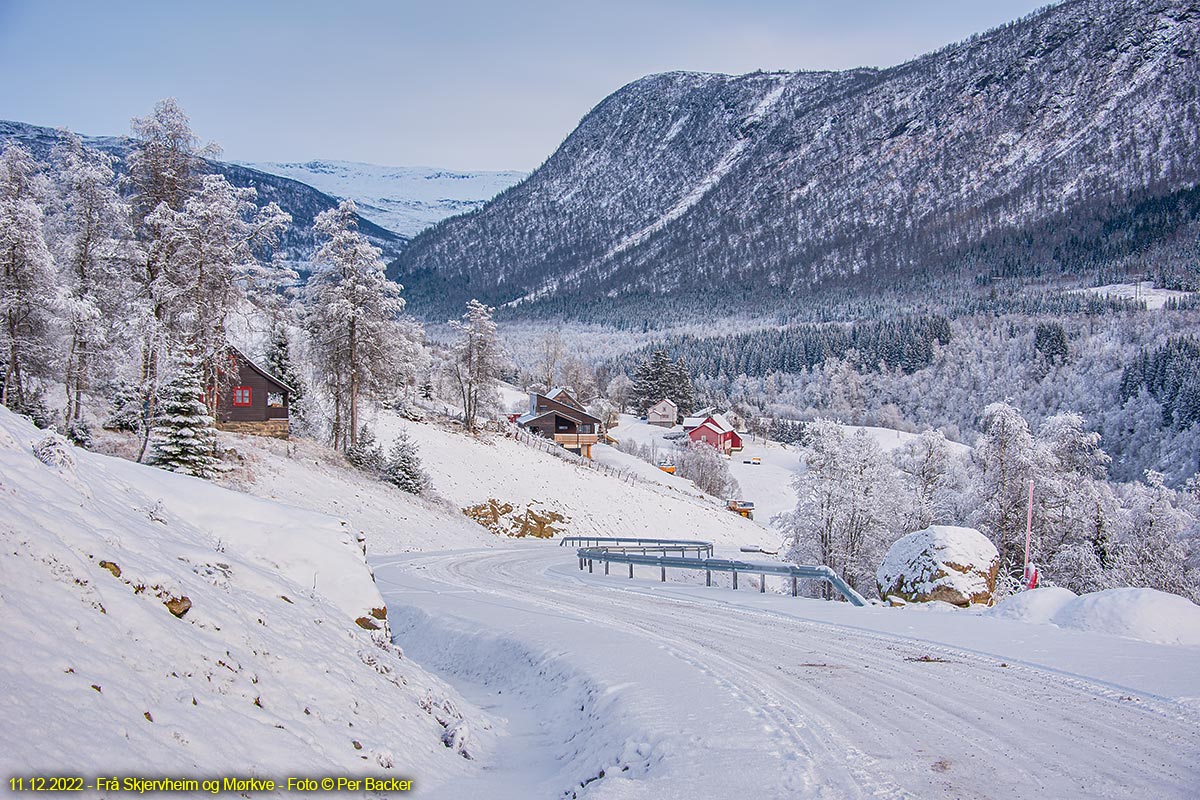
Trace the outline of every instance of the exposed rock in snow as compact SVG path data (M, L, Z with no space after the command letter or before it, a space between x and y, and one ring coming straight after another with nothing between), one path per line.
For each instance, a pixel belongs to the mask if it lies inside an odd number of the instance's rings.
M493 498L486 501L463 509L464 514L495 533L517 538L529 536L537 538L552 538L557 535L566 533L570 520L566 516L535 501L528 503L523 510L515 507L510 503L503 503Z
M999 566L999 555L994 545L975 529L951 526L934 526L906 535L893 544L876 574L880 597L896 595L910 602L942 601L960 606L978 603L990 604Z

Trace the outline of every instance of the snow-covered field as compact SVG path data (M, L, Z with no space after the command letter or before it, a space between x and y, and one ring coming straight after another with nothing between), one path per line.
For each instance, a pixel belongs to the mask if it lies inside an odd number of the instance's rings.
M442 744L446 724L458 725L459 708L479 728L487 718L388 644L384 606L356 536L338 518L247 496L213 484L65 446L56 467L36 458L31 447L46 434L0 407L0 731L5 793L10 773L40 775L238 775L277 779L326 772L420 777L428 785L464 772L469 762Z
M1148 310L1161 310L1166 304L1169 299L1176 299L1189 296L1191 292L1155 288L1152 281L1141 281L1143 282L1114 284L1077 290L1073 292L1120 298L1145 302Z
M473 210L525 177L525 173L514 171L483 171L461 172L428 167L400 167L351 162L315 160L301 163L244 163L248 167L300 181L337 198L354 200L362 216L380 226L405 236L411 236L447 217Z
M376 575L393 615L398 643L418 662L445 675L459 691L499 717L482 760L487 773L447 782L428 796L509 798L571 796L602 798L788 797L991 798L1026 796L1066 798L1194 798L1200 785L1200 647L1159 645L1093 632L1066 630L939 607L865 608L744 589L712 588L579 572L571 552L542 541L510 548L376 559Z

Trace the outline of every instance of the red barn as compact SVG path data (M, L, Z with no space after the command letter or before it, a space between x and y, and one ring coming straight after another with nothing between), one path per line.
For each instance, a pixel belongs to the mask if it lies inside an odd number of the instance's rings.
M703 422L688 432L689 439L693 442L703 442L726 454L744 449L741 437L733 428L723 414L714 414L705 418Z

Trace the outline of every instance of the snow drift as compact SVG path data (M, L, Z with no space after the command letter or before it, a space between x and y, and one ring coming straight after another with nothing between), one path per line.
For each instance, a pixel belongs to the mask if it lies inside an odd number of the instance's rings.
M1005 600L987 613L992 616L1028 622L1050 623L1062 628L1110 634L1159 644L1200 645L1200 606L1180 596L1146 588L1117 588L1076 596L1064 588L1046 587L1021 593Z

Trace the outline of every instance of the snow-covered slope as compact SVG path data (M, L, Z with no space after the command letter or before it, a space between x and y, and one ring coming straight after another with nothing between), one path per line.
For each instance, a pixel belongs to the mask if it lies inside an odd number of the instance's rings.
M320 772L420 775L431 783L467 768L465 760L442 743L445 726L458 723L457 695L388 645L384 605L355 536L337 518L235 493L206 482L61 445L56 467L36 458L32 448L46 433L0 408L0 746L7 767L41 774L244 775L277 779Z
M353 162L315 160L306 162L270 162L248 163L244 165L264 172L294 179L341 199L352 199L357 204L360 215L382 227L404 236L412 236L445 218L475 209L524 178L527 174L516 171L482 171L462 172L426 167L395 167Z
M533 501L567 516L566 532L576 535L629 536L703 539L726 545L762 545L774 549L778 544L778 535L725 510L716 500L699 496L696 490L628 480L575 465L501 435L487 434L477 438L431 423L414 423L389 414L379 415L376 432L386 449L399 430L405 430L418 445L424 466L431 475L435 489L462 508L493 498L520 508Z

